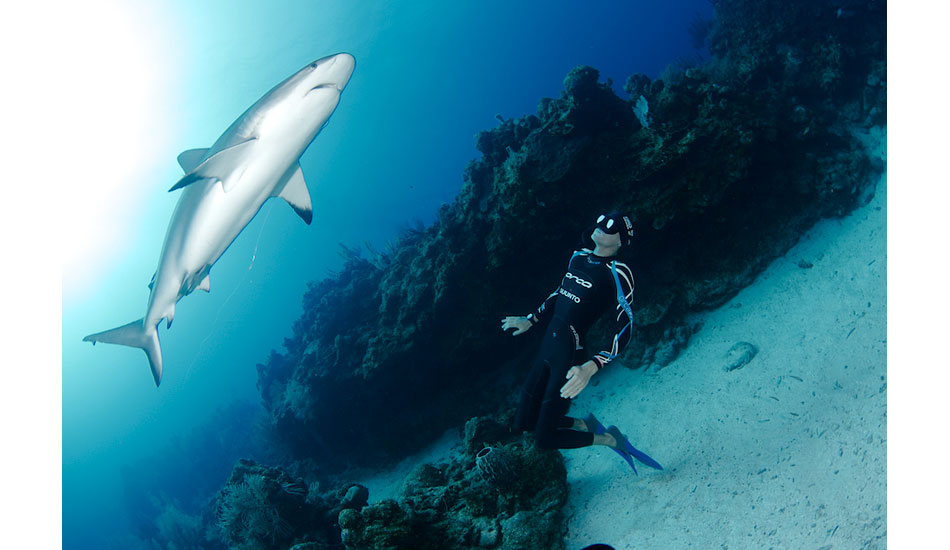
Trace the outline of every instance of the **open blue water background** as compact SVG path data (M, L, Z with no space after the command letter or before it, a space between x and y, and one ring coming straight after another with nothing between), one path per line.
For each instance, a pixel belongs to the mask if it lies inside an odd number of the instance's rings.
M458 194L465 164L479 154L474 147L475 132L497 126L496 114L506 118L534 113L540 98L559 96L565 75L577 65L592 65L621 94L626 77L639 72L656 78L671 61L698 59L687 27L696 14L712 15L708 0L574 2L570 1L477 2L405 1L328 2L292 0L261 2L216 0L204 2L154 1L146 11L130 1L115 6L129 11L129 24L147 27L160 52L167 43L166 70L170 76L154 86L150 112L166 123L157 146L139 150L143 168L129 185L138 188L137 203L127 205L128 215L100 222L124 237L117 248L104 251L89 282L67 268L63 277L62 345L63 437L63 548L103 548L130 531L135 488L121 480L177 472L167 489L170 496L186 491L198 475L212 488L223 484L231 469L196 471L195 462L231 464L235 458L210 441L199 462L179 453L162 458L171 443L214 421L223 434L243 430L251 413L226 408L237 402L257 407L256 366L289 335L308 282L321 279L341 264L338 242L355 248L367 242L380 249L410 223L433 221L438 207ZM307 227L284 202L269 201L212 270L212 293L195 293L179 302L172 329L160 328L165 363L162 387L156 390L141 350L80 342L83 337L142 317L168 219L178 197L166 191L181 175L175 157L181 150L210 146L229 124L276 83L315 59L343 50L356 56L357 68L332 119L300 160L314 206L314 223ZM163 471L135 472L143 464Z

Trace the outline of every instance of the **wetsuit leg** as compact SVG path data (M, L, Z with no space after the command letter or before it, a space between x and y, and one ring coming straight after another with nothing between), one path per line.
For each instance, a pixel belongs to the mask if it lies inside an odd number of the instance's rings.
M593 445L593 434L570 429L573 425L573 419L566 416L571 400L560 397L560 389L566 381L566 373L570 369L574 354L574 341L568 328L552 326L542 343L541 348L522 391L522 395L515 421L515 427L524 431L533 430L536 442L541 448L578 448Z
M560 397L560 389L566 381L565 377L570 365L564 368L552 368L544 398L542 402L538 420L534 432L535 440L539 447L564 449L579 448L592 445L594 437L592 433L570 429L573 425L573 419L566 416L572 400Z
M549 377L549 370L547 362L540 356L535 359L534 363L522 388L519 404L513 424L516 431L533 431L538 421L538 417L544 397Z

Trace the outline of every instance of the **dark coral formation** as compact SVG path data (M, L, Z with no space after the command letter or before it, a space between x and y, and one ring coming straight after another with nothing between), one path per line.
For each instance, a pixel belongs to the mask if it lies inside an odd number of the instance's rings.
M228 482L219 492L213 505L217 528L217 538L229 548L248 550L266 550L276 548L291 548L319 550L340 547L341 541L337 519L344 510L361 510L368 503L368 490L360 485L348 484L327 493L320 493L317 485L292 476L282 469L265 467L250 460L241 459L235 466Z
M637 74L626 82L627 99L618 97L593 68L581 67L568 74L560 98L541 100L537 114L509 120L475 138L482 156L465 167L465 185L456 200L440 210L437 222L423 231L408 234L387 254L367 260L352 254L339 275L312 285L284 353L275 352L259 369L259 386L275 432L294 457L308 457L327 470L396 457L412 451L464 418L503 407L519 372L518 352L531 346L505 337L497 328L500 316L530 312L556 285L580 231L602 211L619 207L634 216L637 242L625 257L637 278L635 337L622 360L631 366L669 363L690 336L686 315L722 304L789 248L818 218L843 215L868 198L874 165L853 132L886 122L885 3L870 1L843 9L827 1L717 0L715 22L706 38L713 58L702 66L672 68L656 80ZM595 347L605 331L595 326L590 339Z
M408 476L399 495L370 505L368 488L350 482L322 492L318 481L297 477L278 467L266 467L248 459L238 460L227 482L198 515L189 515L171 504L164 507L156 520L155 533L139 542L142 548L267 550L286 547L292 550L325 550L345 548L349 550L411 549L416 550L468 550L478 548L493 548L503 550L547 550L564 548L560 538L563 531L562 508L567 498L566 470L560 453L537 448L532 441L509 431L506 423L489 417L477 417L466 422L463 450L441 464L421 464Z
M412 548L418 550L465 550L477 548L495 548L505 550L555 550L563 548L561 537L563 519L560 511L567 499L566 471L560 453L538 449L531 441L517 441L509 434L502 439L494 440L495 435L508 434L503 426L491 418L472 418L466 425L465 451L446 463L420 465L406 480L403 493L397 500L385 500L362 509L344 510L339 517L343 542L348 550L392 549Z
M222 537L229 547L251 550L286 547L299 535L299 525L306 523L314 513L307 505L308 487L302 482L291 477L279 468L266 468L248 460L241 460L234 469L230 479L218 494L215 512Z

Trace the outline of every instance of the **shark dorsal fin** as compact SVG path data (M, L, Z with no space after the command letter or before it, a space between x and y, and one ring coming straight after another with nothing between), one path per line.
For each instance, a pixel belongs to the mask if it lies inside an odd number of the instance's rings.
M202 160L209 149L205 148L201 148L197 149L192 149L182 152L177 158L179 164L185 173L187 174L193 171L200 165Z
M220 151L208 158L178 181L169 191L175 191L202 179L210 179L214 181L221 181L225 192L230 191L237 184L244 172L247 158L251 153L257 138L252 137Z
M305 182L300 165L296 163L289 176L286 176L286 181L278 196L286 201L305 222L309 225L312 220L312 206L309 191Z

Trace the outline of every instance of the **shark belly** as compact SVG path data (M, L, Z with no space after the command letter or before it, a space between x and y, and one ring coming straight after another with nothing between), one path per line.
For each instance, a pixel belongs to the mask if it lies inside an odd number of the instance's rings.
M288 169L264 162L264 166L249 166L241 179L241 184L226 193L220 183L207 181L192 185L185 189L170 223L151 296L147 319L157 324L162 318L173 319L174 304L183 297L193 292L209 273L210 269L224 253L272 195Z
M202 195L195 211L195 219L188 224L187 236L182 243L181 262L187 269L187 275L193 275L207 266L213 265L225 252L260 210L264 203L275 194L275 190L282 182L291 163L296 161L296 157L290 160L282 158L274 159L272 155L261 154L255 158L242 174L239 184L229 191L225 191L220 183L211 184Z

